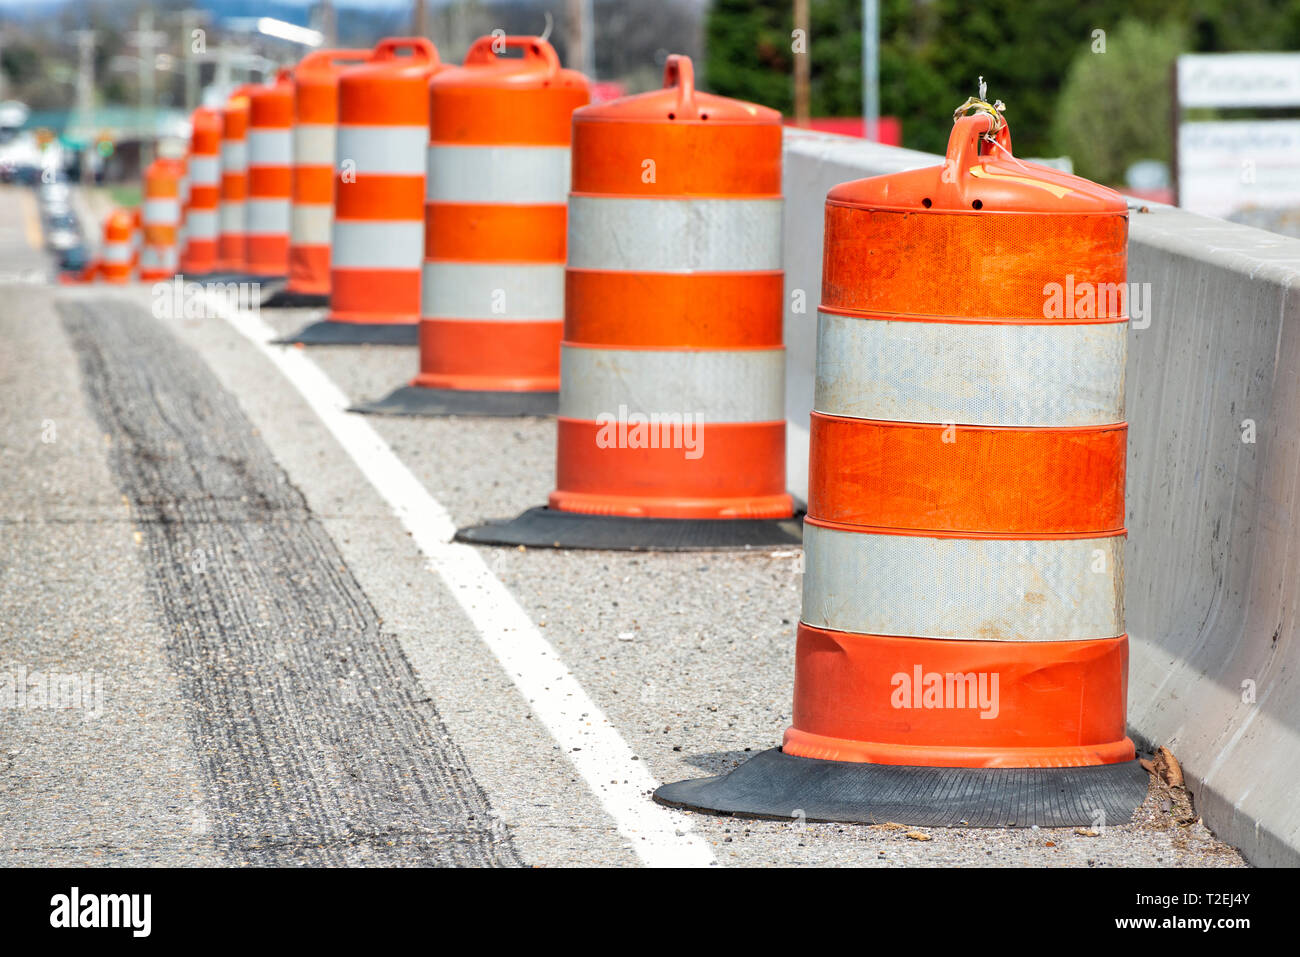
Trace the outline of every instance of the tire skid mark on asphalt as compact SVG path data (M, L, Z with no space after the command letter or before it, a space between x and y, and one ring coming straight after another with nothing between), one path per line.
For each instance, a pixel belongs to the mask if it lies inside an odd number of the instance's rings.
M520 865L508 829L496 817L393 635L382 632L376 613L329 536L206 364L133 304L64 304L63 325L78 352L89 408L111 440L109 462L132 507L154 596L172 636L167 651L181 680L190 730L208 788L210 829L217 846L233 864Z

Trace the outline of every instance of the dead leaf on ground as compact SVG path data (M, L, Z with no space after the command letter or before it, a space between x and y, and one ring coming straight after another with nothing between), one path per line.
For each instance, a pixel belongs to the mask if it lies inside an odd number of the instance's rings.
M1157 772L1162 780L1171 787L1184 787L1184 779L1180 764L1171 751L1165 746L1160 746L1156 752L1154 763Z

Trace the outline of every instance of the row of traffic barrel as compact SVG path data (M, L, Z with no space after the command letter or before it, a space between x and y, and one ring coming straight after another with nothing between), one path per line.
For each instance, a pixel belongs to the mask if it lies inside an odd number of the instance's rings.
M843 184L827 195L807 508L786 491L782 126L777 111L696 90L691 60L670 55L663 89L592 105L584 76L565 68L544 38L493 36L476 40L460 68L444 65L427 39L385 39L373 50L318 51L265 85L240 87L220 109L195 111L188 157L150 170L139 239L125 211L109 217L103 261L138 262L140 275L283 280L270 305L325 305L329 312L286 341L307 345L414 344L420 357L411 381L357 412L435 416L555 416L556 485L547 502L516 517L459 530L459 540L484 545L659 550L803 546L803 606L796 642L793 720L781 744L720 777L665 785L654 797L666 805L763 817L950 825L1090 825L1128 820L1147 788L1125 725L1128 645L1123 622L1125 301L1098 295L1085 315L1043 307L1050 287L1109 290L1126 284L1127 204L1114 191L1015 157L1001 109L976 100L957 111L944 165Z

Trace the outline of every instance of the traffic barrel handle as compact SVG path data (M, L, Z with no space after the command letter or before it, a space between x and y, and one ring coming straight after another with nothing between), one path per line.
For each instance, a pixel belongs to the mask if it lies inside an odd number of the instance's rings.
M357 49L339 48L341 49L327 49L314 51L302 59L293 70L293 72L331 67L347 64L359 64L364 62L371 56L372 52L369 48Z
M436 48L430 40L422 37L408 37L394 38L390 37L382 40L376 45L370 57L371 61L385 61L397 59L398 51L409 50L411 59L436 64L441 62Z
M970 169L993 150L1000 149L1008 157L1013 159L1009 126L994 106L972 98L957 109L945 157L945 174L941 181L941 187L945 193L952 195L960 202L971 182ZM964 110L974 107L978 112L962 116ZM991 144L990 151L983 148L985 143Z
M665 63L663 88L676 88L678 92L677 101L678 114L688 114L693 115L697 113L695 94L695 82L693 64L689 56L678 54L672 54L667 57Z
M542 37L521 35L505 36L484 35L474 42L466 54L464 62L465 66L478 65L492 62L500 58L497 50L498 46L508 49L517 49L523 51L524 59L545 62L549 76L556 76L561 68L559 57L552 45Z

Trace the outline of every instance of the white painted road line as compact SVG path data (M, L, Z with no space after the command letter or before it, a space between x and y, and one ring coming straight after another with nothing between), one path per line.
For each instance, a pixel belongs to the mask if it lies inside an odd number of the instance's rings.
M302 396L406 528L434 571L440 575L493 654L605 809L642 861L649 866L706 866L716 862L706 842L693 832L685 815L653 803L648 795L658 784L594 701L590 698L550 644L472 546L451 541L455 527L446 509L432 496L365 419L345 411L350 402L332 380L297 347L272 345L278 334L253 313L228 308L219 298L208 296L207 305L265 354Z

